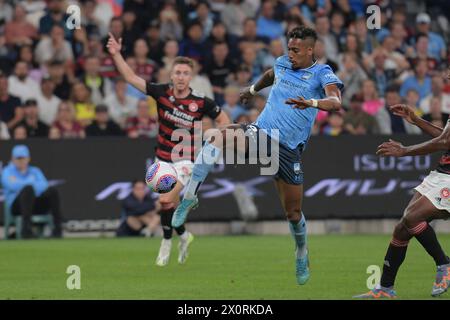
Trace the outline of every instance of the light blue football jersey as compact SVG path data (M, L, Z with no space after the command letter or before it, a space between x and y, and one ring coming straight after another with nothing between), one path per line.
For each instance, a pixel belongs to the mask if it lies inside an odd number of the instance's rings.
M285 103L286 99L302 97L307 100L310 99L321 99L325 97L325 93L324 89L327 85L336 84L339 89L343 90L343 83L333 72L329 65L315 63L308 68L293 70L287 55L283 55L276 60L274 67L275 79L264 109L257 119L255 124L266 132L273 138L277 138L281 144L294 150L300 143L306 145L310 135L318 110L317 108L308 108L304 110L295 109ZM272 129L278 129L278 137Z

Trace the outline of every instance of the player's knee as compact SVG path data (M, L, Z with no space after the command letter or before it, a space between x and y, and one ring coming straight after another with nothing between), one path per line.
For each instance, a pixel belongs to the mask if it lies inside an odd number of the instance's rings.
M287 206L286 211L286 216L289 221L296 221L300 220L300 209L299 207L289 208Z
M160 199L161 209L162 210L169 210L175 208L175 202L170 200L161 201Z

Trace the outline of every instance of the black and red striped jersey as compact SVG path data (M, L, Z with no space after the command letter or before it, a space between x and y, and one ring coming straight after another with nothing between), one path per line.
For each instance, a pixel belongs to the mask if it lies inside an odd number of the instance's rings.
M206 115L214 119L220 114L221 110L219 106L212 100L199 93L192 89L189 95L181 100L174 97L173 88L170 84L159 84L147 82L146 87L147 94L156 99L159 124L159 132L157 140L156 156L163 161L173 162L172 156L172 152L175 146L180 143L179 138L174 141L170 140L175 129L185 129L184 132L188 132L188 136L181 131L175 136L182 136L184 143L189 142L189 148L184 147L184 151L189 151L187 155L177 149L177 160L184 159L194 161L197 144L194 144L194 139L199 137L194 137L194 122L199 121Z

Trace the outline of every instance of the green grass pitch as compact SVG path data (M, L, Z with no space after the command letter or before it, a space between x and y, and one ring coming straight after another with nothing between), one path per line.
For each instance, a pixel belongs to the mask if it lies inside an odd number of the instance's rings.
M177 265L178 237L174 238L171 260L167 267L158 267L154 264L161 238L117 239L85 239L0 241L0 299L224 299L351 299L352 295L367 292L366 281L370 275L365 272L369 265L381 265L390 235L323 235L309 237L309 244L311 267L311 278L305 286L297 286L294 274L294 245L290 236L197 236L191 247L189 259L185 265ZM410 299L429 299L435 272L434 262L416 241L412 240L404 263L399 272L396 287L399 298ZM78 265L81 269L81 290L67 290L66 282L69 275L65 271L69 265ZM450 249L450 235L439 235L443 248ZM446 293L439 299L449 299L450 293Z

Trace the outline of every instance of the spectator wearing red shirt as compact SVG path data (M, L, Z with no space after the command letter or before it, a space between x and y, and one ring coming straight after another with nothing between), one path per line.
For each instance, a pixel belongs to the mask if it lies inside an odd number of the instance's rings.
M133 138L145 137L149 138L152 137L156 137L158 133L158 124L157 119L150 116L148 102L143 99L138 102L137 116L128 118L125 126L128 137Z

